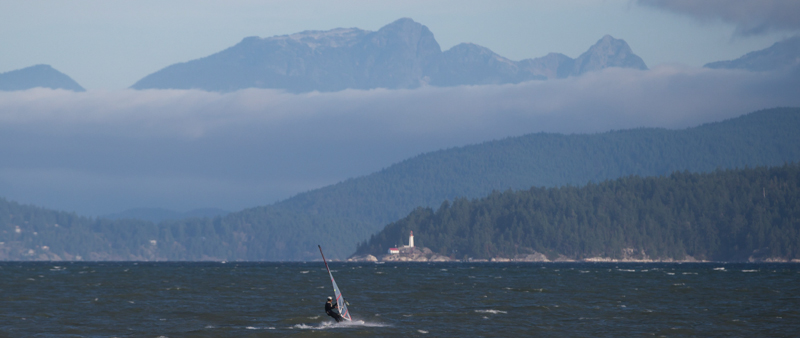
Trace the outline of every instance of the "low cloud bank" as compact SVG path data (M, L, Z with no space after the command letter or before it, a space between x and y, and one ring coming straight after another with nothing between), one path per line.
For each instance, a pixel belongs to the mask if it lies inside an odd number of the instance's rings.
M640 127L682 128L729 118L763 108L800 105L798 74L757 73L664 66L647 71L612 69L563 80L535 81L514 85L357 91L349 90L333 93L290 94L272 90L244 90L228 94L171 90L73 92L39 89L17 92L0 92L0 189L1 197L94 216L136 207L163 207L181 211L201 207L215 207L230 210L271 203L291 195L378 170L419 153L536 132L585 133Z

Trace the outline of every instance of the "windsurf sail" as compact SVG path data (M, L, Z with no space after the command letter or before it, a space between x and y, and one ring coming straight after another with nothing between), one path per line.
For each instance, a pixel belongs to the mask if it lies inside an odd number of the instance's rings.
M344 298L333 277L329 267L322 251L321 246L318 245L321 254L327 270L331 279L332 284L335 294L335 299L337 303L338 309L341 317L348 321L352 320L349 312L347 308L347 303Z

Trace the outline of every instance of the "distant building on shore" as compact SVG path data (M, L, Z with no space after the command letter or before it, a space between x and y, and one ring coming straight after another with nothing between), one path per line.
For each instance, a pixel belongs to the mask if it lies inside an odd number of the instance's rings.
M413 248L414 246L414 240L413 231L411 231L410 234L408 243L410 244L402 246L402 248ZM389 248L388 253L391 254L398 254L400 253L400 249L398 248Z

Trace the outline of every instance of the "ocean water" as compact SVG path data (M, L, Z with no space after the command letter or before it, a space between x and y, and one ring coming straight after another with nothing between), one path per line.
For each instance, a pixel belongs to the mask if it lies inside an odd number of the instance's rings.
M757 337L800 337L800 264L634 263L330 263L335 278L349 303L354 322L336 325L324 312L325 298L333 293L323 262L295 263L170 263L0 262L0 337L442 337L496 337L519 336L561 337L712 336Z

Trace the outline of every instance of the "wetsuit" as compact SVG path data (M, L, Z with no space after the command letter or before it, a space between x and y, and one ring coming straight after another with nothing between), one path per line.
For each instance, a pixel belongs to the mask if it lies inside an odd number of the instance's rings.
M338 322L342 321L343 319L339 313L338 312L338 305L334 304L333 305L331 301L325 303L325 310L326 314L334 319Z

